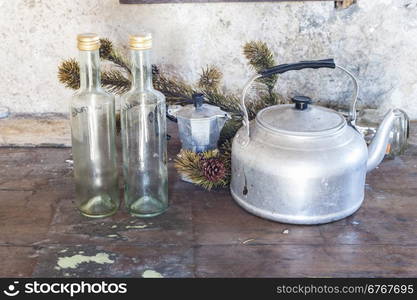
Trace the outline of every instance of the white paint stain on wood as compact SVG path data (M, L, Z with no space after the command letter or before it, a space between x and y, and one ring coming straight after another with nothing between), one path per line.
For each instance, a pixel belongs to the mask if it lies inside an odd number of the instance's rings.
M248 239L242 242L242 244L247 244L255 240L256 239L250 238L252 239Z
M61 268L66 269L68 268L73 269L77 268L80 264L93 262L99 264L110 264L114 263L114 260L110 259L109 255L106 253L98 253L94 256L86 256L78 254L73 256L67 257L62 257L58 258L58 260L57 265Z
M142 275L143 278L163 278L163 275L160 273L154 270L145 270Z
M143 229L147 227L147 225L145 224L143 225L130 225L126 226L126 229Z

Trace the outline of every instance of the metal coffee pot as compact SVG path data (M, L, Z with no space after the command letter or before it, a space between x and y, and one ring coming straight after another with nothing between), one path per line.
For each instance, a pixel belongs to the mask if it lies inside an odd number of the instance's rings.
M297 63L280 65L260 72L250 80L245 87L241 101L244 117L244 124L235 136L232 146L232 169L231 192L234 199L246 210L261 217L280 222L298 224L317 224L335 221L350 215L356 211L363 202L366 173L374 169L384 158L392 127L400 120L406 118L405 113L398 109L390 110L380 125L368 148L362 136L355 127L358 84L353 74L344 68L336 65L333 59L314 61L305 61ZM249 122L248 113L245 107L245 96L250 86L256 79L293 70L300 70L307 68L337 68L343 71L353 80L355 89L349 115L346 119L339 112L313 104L310 98L298 95L292 99L294 104L272 106L261 110L253 121Z
M193 94L193 104L185 106L176 111L170 109L169 114L177 119L180 138L182 144L182 148L194 151L195 152L203 152L217 148L217 144L222 128L229 117L228 113L222 111L219 107L204 103L204 94Z

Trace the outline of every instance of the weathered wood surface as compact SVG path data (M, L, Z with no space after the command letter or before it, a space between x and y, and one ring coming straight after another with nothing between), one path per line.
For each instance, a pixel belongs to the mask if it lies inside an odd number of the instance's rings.
M71 141L70 124L67 116L60 114L47 114L38 115L18 114L5 119L0 119L0 147L71 147Z
M0 276L46 276L57 277L96 276L100 277L113 276L141 277L145 270L153 270L167 277L208 277L335 276L394 276L417 277L417 135L414 134L406 154L393 160L387 160L367 177L366 196L364 204L356 214L338 222L317 226L296 226L270 222L248 214L234 203L227 190L208 192L180 181L170 160L170 193L171 207L165 215L146 220L134 218L121 211L111 218L96 220L87 219L79 215L74 206L71 165L65 161L70 158L70 149L48 148L1 148L0 154ZM169 155L172 159L180 147L176 136L169 143ZM412 133L417 127L413 124Z

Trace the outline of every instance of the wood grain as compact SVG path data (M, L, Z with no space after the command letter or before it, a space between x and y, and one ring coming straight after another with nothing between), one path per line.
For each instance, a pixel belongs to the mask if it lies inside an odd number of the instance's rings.
M65 162L70 158L70 149L50 148L0 148L0 276L73 277L94 277L117 276L140 277L145 270L154 270L166 277L295 277L299 276L320 277L417 277L417 124L412 125L410 145L405 154L392 160L386 160L367 177L366 196L363 206L352 216L337 222L316 226L298 226L271 222L249 214L235 204L227 190L208 192L180 180L173 166L173 159L180 146L175 125L170 124L169 132L173 137L169 144L169 185L171 205L166 214L150 219L140 219L129 216L123 209L111 218L93 220L80 216L75 207L71 165ZM57 263L60 258L78 255L93 256L99 253L106 253L113 263L103 264L91 262L79 264L76 268L58 268Z

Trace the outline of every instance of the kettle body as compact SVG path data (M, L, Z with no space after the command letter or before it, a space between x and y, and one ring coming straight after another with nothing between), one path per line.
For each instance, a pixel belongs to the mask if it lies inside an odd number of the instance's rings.
M296 224L318 224L332 222L353 214L361 205L364 199L366 174L377 166L384 157L392 128L398 120L405 120L405 113L400 110L390 110L379 127L369 147L355 126L358 83L352 73L334 63L333 59L314 61L303 61L298 63L281 65L259 72L245 86L241 102L243 113L243 124L234 138L232 145L232 160L231 193L236 202L246 210L258 216L275 221ZM248 114L245 105L245 96L250 85L259 78L307 68L337 68L348 74L354 83L354 92L349 114L346 118L338 112L324 107L313 105L310 98L298 95L292 99L295 104L277 105L265 108L257 114L255 120L249 121Z
M317 224L335 221L343 218L355 212L360 206L364 198L364 189L368 156L366 144L361 135L350 126L346 126L336 133L323 137L299 137L295 138L268 132L261 128L257 128L256 120L250 124L253 130L253 139L246 145L244 128L240 129L234 139L232 147L232 169L231 192L234 199L244 208L248 211L263 218L286 223L299 224Z

